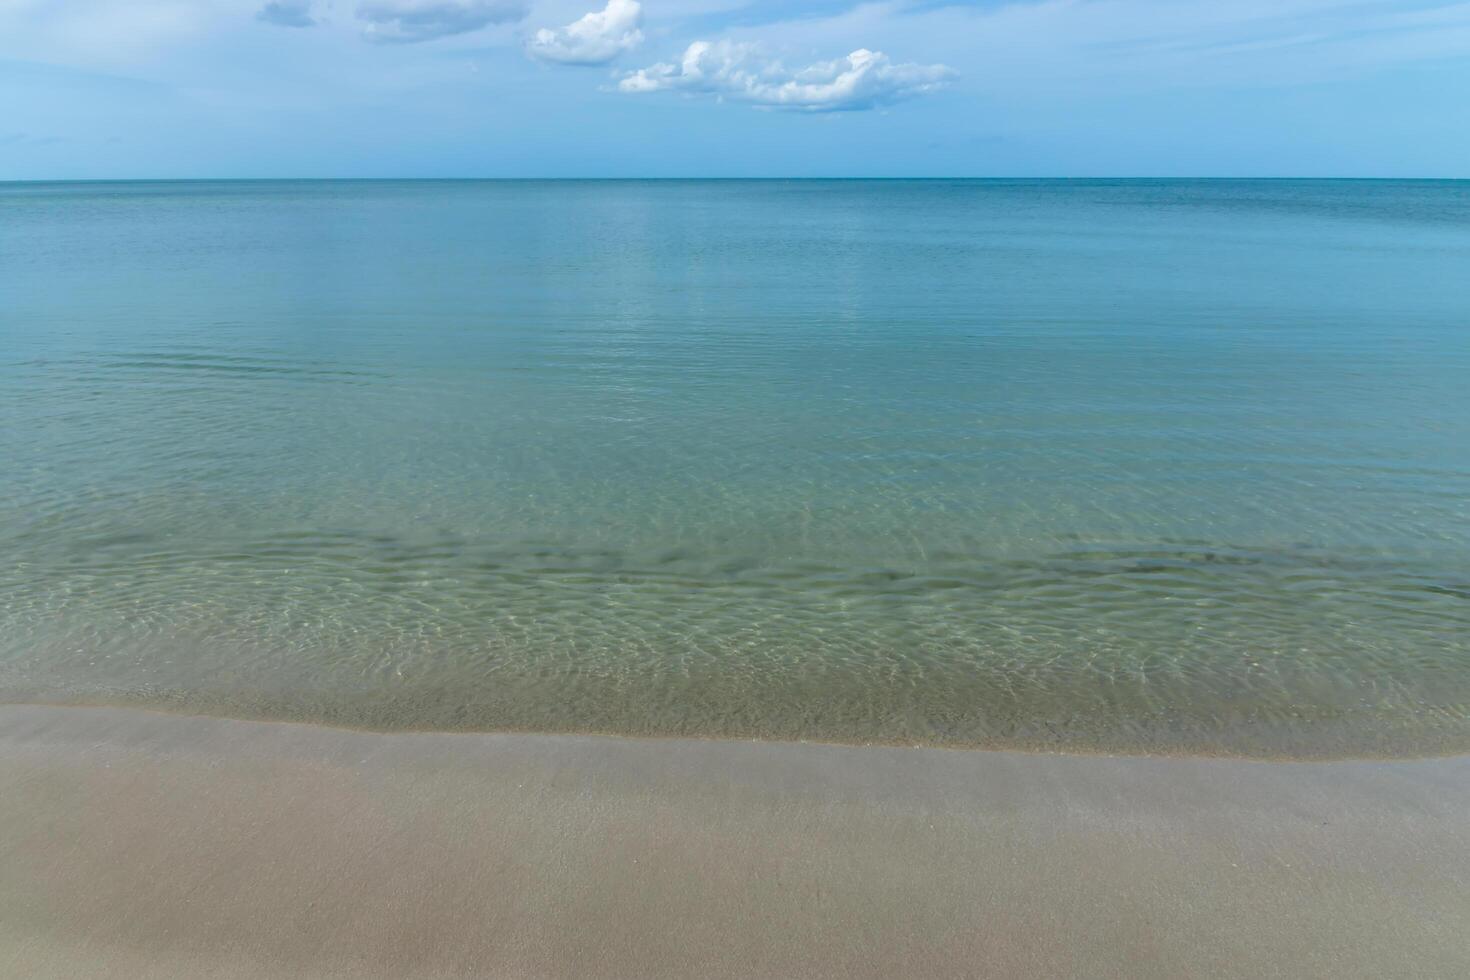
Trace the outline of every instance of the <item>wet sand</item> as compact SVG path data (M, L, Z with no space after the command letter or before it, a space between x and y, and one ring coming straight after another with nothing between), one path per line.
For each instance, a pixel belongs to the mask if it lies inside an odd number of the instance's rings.
M168 716L120 709L0 706L0 977L454 977L459 976L758 977L1470 977L1470 758L1401 762L1296 763L1033 755L996 752L519 735L369 734L293 725Z

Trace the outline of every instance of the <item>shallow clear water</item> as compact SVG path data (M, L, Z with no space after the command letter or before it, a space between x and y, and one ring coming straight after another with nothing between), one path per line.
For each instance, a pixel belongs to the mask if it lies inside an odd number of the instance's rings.
M336 182L0 185L0 698L131 703L382 727L570 730L1294 755L1470 750L1470 182L1125 182Z

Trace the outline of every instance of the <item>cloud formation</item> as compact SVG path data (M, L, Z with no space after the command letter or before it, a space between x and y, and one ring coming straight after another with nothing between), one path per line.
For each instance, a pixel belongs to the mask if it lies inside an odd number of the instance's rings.
M609 0L603 10L590 12L570 24L557 29L539 29L527 45L528 52L542 60L565 64L588 65L604 64L642 42L643 36L640 27L642 17L641 4L635 0Z
M363 34L368 40L384 43L407 43L420 42L478 30L489 25L520 20L527 12L521 0L361 0L357 7L357 16L368 23Z
M726 41L714 42L696 41L687 48L679 64L661 63L627 74L617 86L624 93L644 93L670 89L726 97L765 108L813 112L861 110L889 104L939 89L958 75L946 65L895 64L881 52L859 49L844 57L791 71L778 62L762 56L757 46Z
M314 26L317 22L310 14L311 0L273 0L259 10L256 16L258 20L279 26L303 28Z

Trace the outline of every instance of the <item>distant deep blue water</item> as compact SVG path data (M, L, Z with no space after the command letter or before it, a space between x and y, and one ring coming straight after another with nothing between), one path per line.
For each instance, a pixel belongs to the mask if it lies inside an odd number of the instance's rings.
M1289 181L592 182L8 183L0 193L0 699L126 703L389 728L517 729L1292 755L1401 754L1470 750L1470 183Z

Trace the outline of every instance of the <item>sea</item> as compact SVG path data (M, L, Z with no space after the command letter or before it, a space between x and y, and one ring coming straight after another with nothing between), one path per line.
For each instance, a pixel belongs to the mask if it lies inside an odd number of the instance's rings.
M1286 758L1429 755L1470 750L1470 182L1321 180L926 180L506 181L0 183L0 700L141 707L389 730L536 731Z

